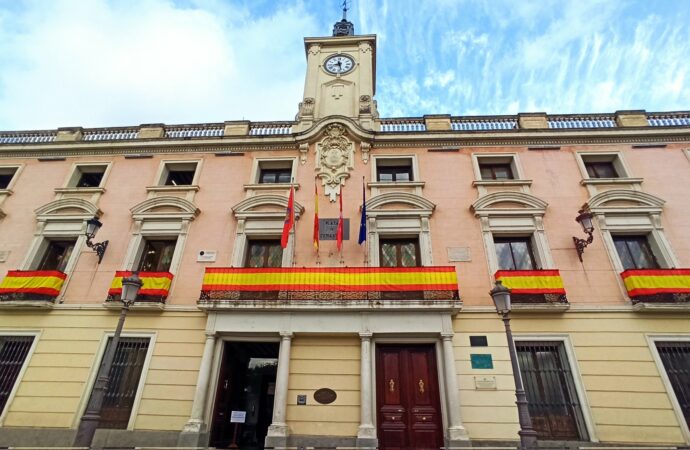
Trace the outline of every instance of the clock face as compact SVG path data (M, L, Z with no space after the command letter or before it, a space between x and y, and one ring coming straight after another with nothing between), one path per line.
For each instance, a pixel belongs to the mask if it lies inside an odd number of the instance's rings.
M324 65L325 70L330 73L335 74L343 74L348 72L353 69L354 65L353 59L348 56L344 55L333 55L327 59Z

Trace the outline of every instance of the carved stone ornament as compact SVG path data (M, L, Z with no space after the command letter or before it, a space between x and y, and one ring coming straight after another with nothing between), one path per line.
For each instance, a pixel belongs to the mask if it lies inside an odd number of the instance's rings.
M300 159L301 164L303 165L305 164L307 160L307 156L309 147L309 143L303 143L299 145Z
M367 95L361 95L360 97L360 101L359 112L363 114L369 114L371 113L372 101L371 96Z
M369 156L371 148L371 144L366 142L362 142L360 146L361 146L361 157L364 164L367 164L369 160Z
M325 136L321 142L317 144L316 168L317 172L317 177L319 177L325 189L325 194L329 197L331 202L335 202L340 192L340 187L344 185L346 179L350 176L349 172L354 169L354 143L347 138L345 127L338 124L331 124L326 129Z

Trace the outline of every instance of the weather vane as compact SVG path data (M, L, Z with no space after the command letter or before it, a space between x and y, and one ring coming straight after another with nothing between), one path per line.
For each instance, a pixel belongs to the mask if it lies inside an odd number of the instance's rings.
M342 20L334 24L333 32L333 36L349 36L354 35L354 26L351 21L350 23L347 19L348 4L347 0L343 0L342 4L343 14Z

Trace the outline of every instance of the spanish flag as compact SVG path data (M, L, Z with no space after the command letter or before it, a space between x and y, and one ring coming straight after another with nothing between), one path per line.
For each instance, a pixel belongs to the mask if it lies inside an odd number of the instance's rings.
M58 271L31 271L16 270L12 271L8 271L7 275L0 285L0 294L22 293L42 295L57 297L60 293L62 287L66 278L66 274Z
M690 293L690 269L630 269L621 273L627 292L630 297L668 293L675 294L685 294Z
M294 225L294 186L291 185L289 198L286 213L283 230L281 238L281 245L284 250L287 247L289 236L290 231Z
M512 294L566 294L562 279L558 270L500 270L495 273L495 279L502 281L503 285L511 290Z
M167 297L173 277L172 273L164 272L138 272L138 276L141 280L143 284L139 291L139 295L144 296L158 296ZM122 278L132 276L132 271L117 271L107 295L121 295L122 291Z

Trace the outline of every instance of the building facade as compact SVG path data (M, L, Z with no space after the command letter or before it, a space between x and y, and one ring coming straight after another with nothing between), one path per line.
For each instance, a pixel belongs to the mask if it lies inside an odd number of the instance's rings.
M127 315L94 445L109 447L292 447L429 448L481 445L514 446L519 428L513 377L504 327L488 293L497 278L512 289L512 326L532 420L540 440L573 446L620 445L669 448L690 445L690 269L690 213L690 113L627 111L595 115L519 114L515 116L379 118L375 101L376 37L370 34L305 39L306 69L304 95L294 122L230 122L193 125L148 124L121 128L0 132L0 385L0 446L71 446L119 314L121 278L136 270L144 282L138 301ZM575 218L581 209L594 215L593 237L579 254L572 237L587 239ZM284 249L280 241L293 188L295 221ZM85 235L87 220L97 216L104 226L92 240ZM357 243L364 205L367 241ZM338 216L344 220L342 251L337 250ZM90 246L108 240L104 255L97 255ZM319 246L314 245L314 216L318 210Z

